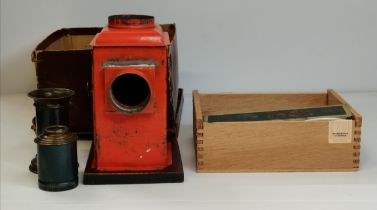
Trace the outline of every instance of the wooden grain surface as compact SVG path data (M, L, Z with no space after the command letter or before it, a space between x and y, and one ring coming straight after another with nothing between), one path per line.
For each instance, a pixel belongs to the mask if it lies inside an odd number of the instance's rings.
M202 172L220 171L227 172L252 171L300 171L311 170L313 171L327 169L349 170L353 168L353 149L351 144L329 144L328 139L328 121L304 122L276 122L226 123L204 123L204 136L202 156Z

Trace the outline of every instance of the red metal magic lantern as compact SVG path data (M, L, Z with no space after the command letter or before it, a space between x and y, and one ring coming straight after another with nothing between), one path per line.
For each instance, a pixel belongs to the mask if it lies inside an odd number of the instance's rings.
M141 174L148 175L168 170L172 168L173 162L172 142L168 140L169 119L178 117L168 115L177 113L178 93L176 86L171 80L176 80L171 58L171 46L172 42L168 32L164 31L160 25L155 24L153 16L137 15L115 15L109 17L107 26L92 40L93 52L93 77L94 131L94 138L92 150L92 159L88 161L92 170L99 176L106 174L111 176L107 182L113 182L116 178L121 183L133 183L134 177ZM135 182L149 182L150 176Z

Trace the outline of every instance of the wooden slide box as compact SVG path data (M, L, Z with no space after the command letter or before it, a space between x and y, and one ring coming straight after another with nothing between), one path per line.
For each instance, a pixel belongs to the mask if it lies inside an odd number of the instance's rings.
M295 171L355 171L359 169L360 140L362 117L343 99L333 90L329 90L325 93L256 94L201 94L195 89L193 93L194 125L194 132L197 172L272 172ZM247 112L254 112L268 110L301 108L317 106L343 104L352 112L352 119L336 121L347 124L348 140L338 142L334 140L332 129L338 129L333 120L323 120L307 121L303 120L238 122L215 122L211 123L207 122L208 115Z

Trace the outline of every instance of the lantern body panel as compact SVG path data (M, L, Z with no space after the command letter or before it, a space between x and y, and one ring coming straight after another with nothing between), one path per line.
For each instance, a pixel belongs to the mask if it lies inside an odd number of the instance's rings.
M93 47L93 85L94 119L94 160L91 166L99 171L136 171L165 169L171 162L171 154L167 140L167 46L169 42L168 34L162 32L161 28L156 25L152 28L140 29L113 29L105 27L102 32L98 34L92 43Z

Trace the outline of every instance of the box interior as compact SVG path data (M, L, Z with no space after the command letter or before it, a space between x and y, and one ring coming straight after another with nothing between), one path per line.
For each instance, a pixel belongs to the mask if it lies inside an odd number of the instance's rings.
M91 48L89 44L94 37L96 35L75 35L67 34L61 37L60 37L55 41L50 44L45 50L49 51L53 51L72 50L82 50L89 49Z
M200 104L203 120L207 122L208 115L221 114L226 114L248 112L271 111L273 110L286 109L305 108L338 104L342 104L342 102L332 97L327 93L304 93L282 94L236 94L226 93L224 94L199 94Z

